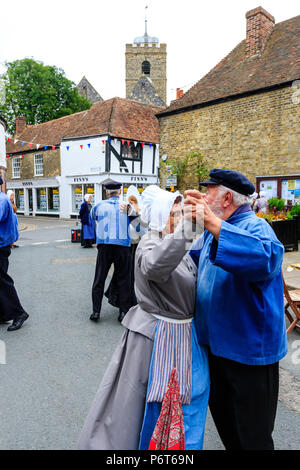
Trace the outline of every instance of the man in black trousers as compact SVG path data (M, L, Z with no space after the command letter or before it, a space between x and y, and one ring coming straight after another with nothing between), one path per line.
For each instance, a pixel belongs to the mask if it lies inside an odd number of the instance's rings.
M23 308L18 297L12 278L8 274L8 269L9 263L8 259L11 253L11 245L17 240L18 236L17 221L8 197L0 191L0 323L6 323L11 320L14 322L8 327L8 331L14 331L20 329L29 316ZM0 186L4 183L0 176Z
M105 185L106 192L108 199L101 202L94 206L91 212L91 218L97 221L96 232L97 245L98 253L94 281L92 291L93 312L89 319L95 321L99 321L105 282L111 265L114 264L114 276L116 292L119 299L119 315L118 320L121 322L131 306L131 247L130 249L131 242L129 234L129 218L127 214L120 211L119 197L121 193L121 184L117 182L110 182Z

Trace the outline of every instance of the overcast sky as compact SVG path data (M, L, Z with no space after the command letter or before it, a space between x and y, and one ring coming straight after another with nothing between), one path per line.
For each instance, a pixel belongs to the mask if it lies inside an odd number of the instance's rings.
M160 42L167 44L167 82L168 102L175 98L175 91L178 86L186 91L213 67L241 41L245 38L246 30L245 12L260 5L275 17L276 22L281 22L300 14L299 3L294 0L211 0L207 2L196 0L55 0L48 1L34 0L1 1L1 18L0 63L30 57L42 61L48 65L56 65L64 70L67 77L77 84L84 74L105 100L115 96L125 97L125 43L132 43L134 38L144 34L145 5L147 4L148 34L159 38Z

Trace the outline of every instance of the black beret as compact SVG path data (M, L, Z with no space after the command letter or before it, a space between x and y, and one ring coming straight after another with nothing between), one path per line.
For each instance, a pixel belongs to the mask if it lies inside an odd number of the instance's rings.
M222 185L239 193L248 196L252 195L255 191L254 185L241 173L237 171L232 170L220 169L214 169L209 172L210 179L206 181L199 183L199 186L216 185Z
M105 184L104 185L105 189L110 190L117 190L121 188L122 187L122 183L117 182L113 181L109 182Z

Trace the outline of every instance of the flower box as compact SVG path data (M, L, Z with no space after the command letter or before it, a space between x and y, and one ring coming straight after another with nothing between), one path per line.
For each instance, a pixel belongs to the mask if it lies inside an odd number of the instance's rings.
M284 246L285 250L298 251L298 228L296 219L289 219L287 220L274 220L269 222L273 229L276 235L279 240Z

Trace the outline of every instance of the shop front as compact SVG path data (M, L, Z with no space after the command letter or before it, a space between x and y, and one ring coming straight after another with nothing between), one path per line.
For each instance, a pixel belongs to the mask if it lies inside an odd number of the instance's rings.
M20 214L29 215L54 215L59 216L60 212L60 192L59 183L56 178L42 180L40 179L35 180L7 181L7 189L12 189L15 193L15 200L17 208L17 212Z
M62 177L61 180L60 192L61 198L60 217L65 218L77 218L79 214L81 204L84 200L84 196L88 194L92 196L91 204L94 205L107 198L104 185L109 181L117 181L123 184L121 197L125 197L128 187L132 185L136 186L140 194L150 184L158 184L157 176L140 176L108 173L104 173L99 175L91 175L76 177L72 176Z

